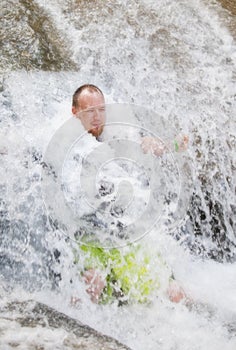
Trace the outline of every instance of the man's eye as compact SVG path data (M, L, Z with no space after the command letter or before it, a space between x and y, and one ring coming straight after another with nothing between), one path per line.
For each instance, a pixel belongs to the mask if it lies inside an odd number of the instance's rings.
M92 116L94 112L94 110L88 110L84 112L86 116Z

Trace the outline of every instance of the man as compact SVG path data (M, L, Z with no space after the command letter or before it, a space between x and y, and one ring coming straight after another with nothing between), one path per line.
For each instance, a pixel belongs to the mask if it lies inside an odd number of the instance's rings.
M102 92L97 86L90 84L86 84L81 86L77 89L73 95L72 104L72 114L80 120L85 130L87 131L97 138L101 135L104 129L104 125L106 121L105 106L105 101L104 96ZM177 151L175 152L183 151L187 149L188 141L188 136L184 135L183 136L179 136L171 143L169 142L165 144L159 140L149 136L143 137L141 141L141 146L144 153L150 152L157 156L161 156L165 151Z
M89 249L82 245L82 250L85 249L87 253L91 253L89 260L89 263L83 275L84 280L88 286L87 292L88 292L93 302L98 302L107 287L111 290L113 288L110 283L111 278L116 284L116 279L122 281L122 274L125 273L129 275L130 263L130 257L133 256L134 252L129 252L124 256L124 260L128 259L126 264L117 267L118 263L121 259L120 252L116 249L107 253L101 248ZM79 119L86 131L98 139L103 132L106 120L105 107L105 101L103 93L97 86L90 84L85 84L78 88L73 95L72 106L72 112L75 117ZM159 140L156 140L152 137L144 137L141 143L142 148L144 153L151 152L155 155L158 156L162 155L166 148ZM173 280L168 289L167 288L167 293L171 301L178 302L185 297L185 294L181 287ZM102 277L99 268L107 270L107 267L104 256L108 256L107 260L114 262L110 269L110 274L107 275L107 278ZM140 276L140 280L145 279L146 275L143 276L141 271L143 267L139 267L135 261L131 266ZM182 142L176 145L176 140L174 146L176 151L185 149L188 139L184 138ZM130 291L126 294L129 294L132 286L127 286L127 283L121 282L122 286L118 293L122 294L125 288ZM137 300L143 300L147 297L142 293ZM148 289L152 285L142 285L142 289ZM73 303L77 301L76 298L72 300ZM96 267L97 263L101 265ZM111 291L111 296L113 295L113 291ZM124 277L127 281L127 276Z

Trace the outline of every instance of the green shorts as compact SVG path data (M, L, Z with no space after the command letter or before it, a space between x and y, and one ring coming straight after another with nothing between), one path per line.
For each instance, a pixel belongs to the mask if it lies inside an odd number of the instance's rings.
M168 284L172 275L171 271L158 253L152 253L139 244L134 244L121 249L116 248L108 249L96 246L80 244L79 252L76 252L76 262L82 267L81 272L82 275L84 270L93 269L100 272L104 276L106 283L104 290L99 301L101 303L108 303L118 299L120 304L125 303L141 302L142 303L151 301L152 297L158 295L158 292L163 284Z

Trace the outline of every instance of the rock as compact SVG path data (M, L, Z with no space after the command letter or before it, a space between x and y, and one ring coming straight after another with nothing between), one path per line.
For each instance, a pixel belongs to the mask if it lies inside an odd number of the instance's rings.
M104 335L74 319L44 304L30 300L22 302L12 302L0 307L0 335L1 333L0 346L1 349L13 349L17 348L24 349L52 349L52 348L65 350L67 349L100 350L128 350L130 349L111 337Z
M22 0L13 0L7 1L3 0L0 5L0 9L3 19L0 29L1 37L3 44L2 50L3 50L0 60L0 71L4 71L18 69L24 69L28 71L33 69L37 69L49 71L72 70L78 68L76 63L71 58L72 54L67 41L57 29L51 18L36 1Z

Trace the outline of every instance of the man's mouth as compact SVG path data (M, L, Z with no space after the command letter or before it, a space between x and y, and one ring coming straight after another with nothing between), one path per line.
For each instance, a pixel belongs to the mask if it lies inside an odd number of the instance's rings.
M97 125L92 125L91 130L90 128L89 133L93 134L92 135L97 137L98 136L102 133L103 129L103 125L101 124L95 124Z

